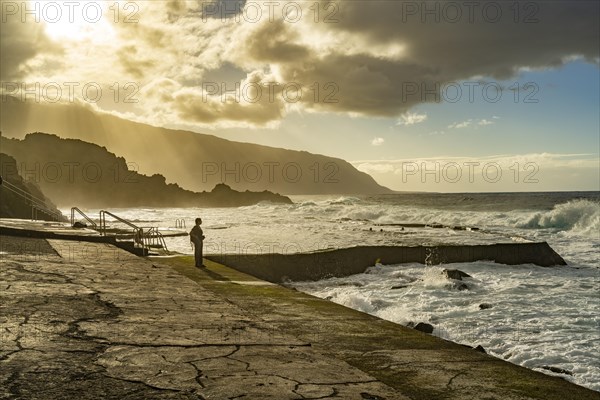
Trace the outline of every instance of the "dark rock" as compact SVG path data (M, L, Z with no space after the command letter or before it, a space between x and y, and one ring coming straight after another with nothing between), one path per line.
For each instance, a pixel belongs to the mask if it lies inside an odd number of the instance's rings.
M479 309L482 310L492 308L492 305L488 303L482 303L479 305Z
M198 204L210 207L235 207L252 205L264 202L291 204L293 203L288 197L265 190L261 192L254 192L246 190L245 192L240 192L233 189L228 185L221 183L222 184L217 184L211 192L204 192L198 195Z
M431 324L419 322L415 327L414 325L414 329L422 332L430 334L433 332L434 328Z
M371 394L367 392L361 392L360 394L363 400L386 400L385 398L380 396Z
M487 353L484 347L480 345L477 346L473 349L479 352L483 352L481 353L487 354Z
M555 373L570 375L572 376L573 374L572 372L561 368L550 366L542 366L541 368L548 370Z
M462 271L455 269L444 269L442 272L443 276L444 275L449 279L462 280L463 277L471 277L470 275Z
M357 282L343 282L345 283L340 283L339 286L344 287L349 287L347 286L356 287L363 287L364 285L363 283Z
M406 288L409 286L407 285L399 285L391 287L391 290L401 289Z
M487 354L487 353L484 347L480 345L479 345L475 347L465 344L462 344L458 343L462 346L482 353Z
M73 224L73 228L86 228L87 226L87 224L77 221Z
M452 290L457 290L461 292L464 290L469 290L469 285L465 284L467 283L456 281L452 281L446 285L446 288Z
M469 290L469 286L464 283L460 283L456 285L455 284L455 288L460 291Z

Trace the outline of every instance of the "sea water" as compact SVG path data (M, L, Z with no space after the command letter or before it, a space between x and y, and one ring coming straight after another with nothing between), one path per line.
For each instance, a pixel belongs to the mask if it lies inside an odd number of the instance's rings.
M402 228L396 224L409 223L475 227L513 241L546 241L570 264L565 267L539 267L531 264L510 266L487 262L457 263L445 265L433 264L373 265L364 273L342 278L331 278L313 282L295 282L293 286L302 291L401 324L424 322L434 325L434 335L463 344L483 346L489 354L526 367L563 378L600 392L600 192L563 192L558 193L436 194L421 193L374 196L294 196L292 205L260 204L248 207L230 208L117 209L111 210L141 226L175 227L177 220L185 220L187 230L191 229L195 217L202 216L205 239L205 253L291 253L365 245L401 245L415 238L423 244L441 242L459 243L481 233L464 234L448 228ZM460 269L473 277L465 280L470 290L457 291L441 273L443 268ZM191 255L192 250L187 237L167 238L168 249ZM569 373L555 373L543 367L559 368ZM491 307L481 310L482 303Z

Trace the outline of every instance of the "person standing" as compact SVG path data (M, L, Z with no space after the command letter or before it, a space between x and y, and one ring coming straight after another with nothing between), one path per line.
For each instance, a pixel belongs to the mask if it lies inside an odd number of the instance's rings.
M195 261L195 266L199 268L204 268L203 261L203 241L205 237L202 230L200 226L202 223L202 218L195 218L195 225L190 232L190 240L193 245L194 249Z

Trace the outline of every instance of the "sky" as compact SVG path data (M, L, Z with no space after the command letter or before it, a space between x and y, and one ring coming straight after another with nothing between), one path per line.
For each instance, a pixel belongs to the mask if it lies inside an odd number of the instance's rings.
M458 192L496 191L600 190L599 1L468 2L354 1L96 1L1 1L0 77L3 93L40 101L85 103L98 111L149 124L212 134L229 139L306 151L343 158L391 189ZM28 98L21 89L30 88Z

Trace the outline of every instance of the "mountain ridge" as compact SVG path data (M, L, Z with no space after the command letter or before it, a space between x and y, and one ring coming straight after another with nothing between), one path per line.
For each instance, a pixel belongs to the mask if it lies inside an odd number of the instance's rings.
M143 175L129 169L126 159L110 152L104 147L78 139L65 139L55 135L37 132L26 135L24 139L0 138L2 148L14 162L1 163L0 170L4 178L16 179L23 175L27 181L40 187L52 201L65 207L80 206L91 208L121 207L235 207L252 205L262 202L292 204L291 199L269 191L255 192L249 191L243 192L235 191L225 184L218 184L209 192L195 192L184 189L175 183L166 183L165 177L159 174L149 176Z
M390 189L380 185L369 175L358 170L345 160L302 150L292 150L245 142L239 142L203 133L157 127L123 119L110 114L99 114L82 105L68 104L41 104L23 101L5 96L2 103L3 114L0 124L0 128L5 136L19 138L30 132L48 132L63 138L73 138L100 145L136 164L140 173L151 175L157 173L164 175L168 182L177 183L183 188L195 191L207 190L219 183L225 183L235 189L256 191L269 190L285 194L368 194L393 193Z

